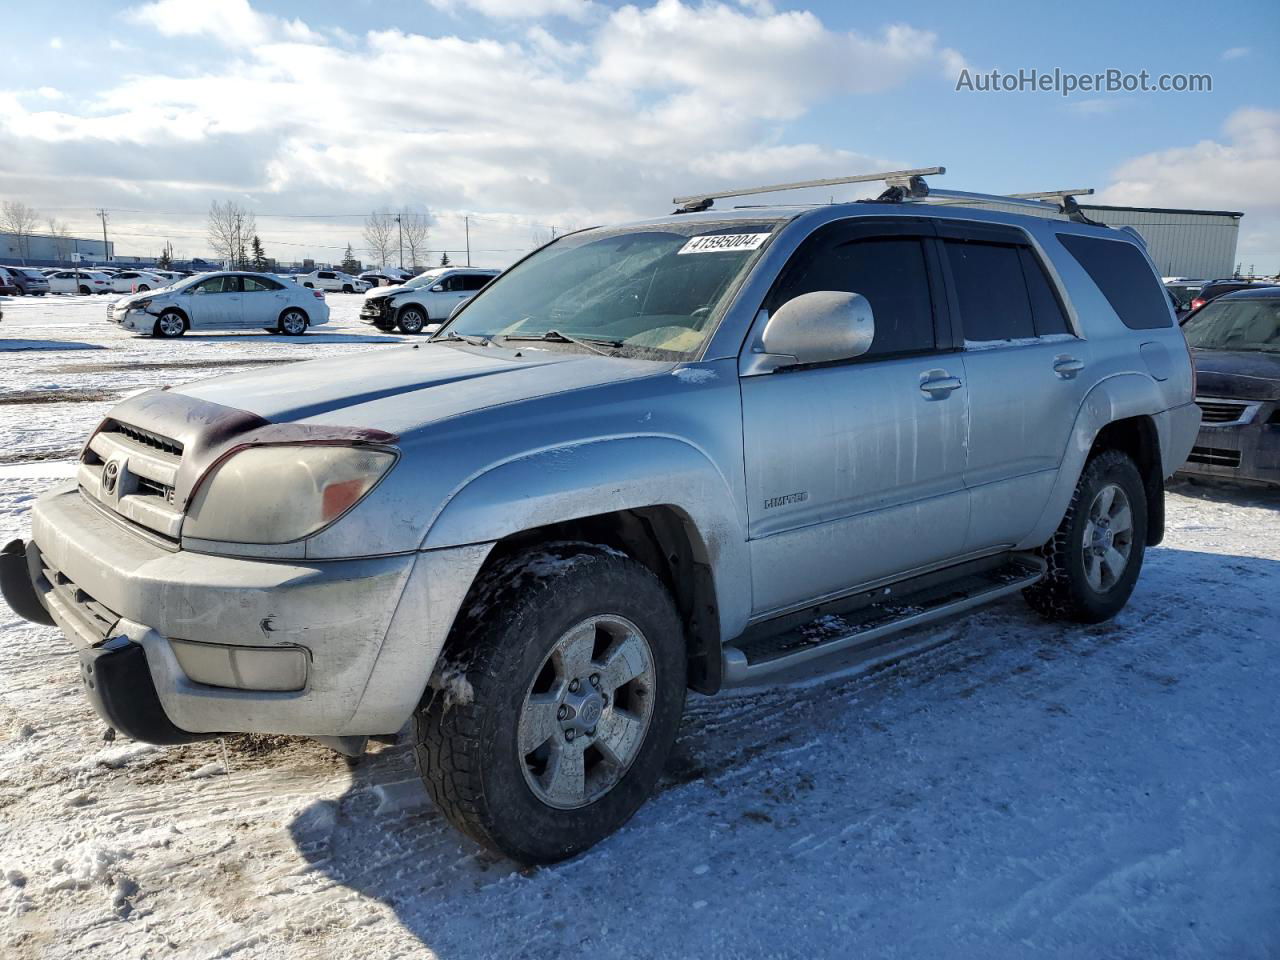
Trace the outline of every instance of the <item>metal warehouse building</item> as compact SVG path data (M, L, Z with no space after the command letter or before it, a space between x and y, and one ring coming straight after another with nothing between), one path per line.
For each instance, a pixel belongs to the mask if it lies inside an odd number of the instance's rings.
M85 261L106 261L111 259L114 252L114 242L93 239L32 234L21 239L15 234L0 232L0 264L24 264L36 266L57 266L68 265L76 259L75 254Z
M1148 252L1162 276L1177 276L1201 279L1212 279L1232 276L1236 266L1236 252L1241 212L1095 205L1079 203L1081 211L1092 220L1114 227L1129 226L1138 231L1146 241ZM1058 215L1047 208L1043 215L1022 206L979 201L971 205L1015 213L1052 217Z

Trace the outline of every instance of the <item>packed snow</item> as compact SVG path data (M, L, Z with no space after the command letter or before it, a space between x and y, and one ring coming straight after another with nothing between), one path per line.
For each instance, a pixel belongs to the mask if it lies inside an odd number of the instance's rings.
M524 870L463 840L425 799L407 747L385 745L354 766L308 739L243 736L166 749L109 738L86 702L69 642L0 608L0 949L4 958L241 957L245 958L538 957L1278 957L1280 946L1280 495L1178 484L1169 495L1169 537L1151 553L1131 605L1113 622L1089 628L1046 623L1014 599L929 631L941 646L888 668L690 700L683 731L660 791L621 832L567 864ZM106 297L6 300L0 331L0 538L25 535L33 496L70 475L77 445L113 402L137 389L397 342L355 322L359 297L329 296L335 320L323 333L294 340L265 334L190 336L173 343L132 338L105 324Z

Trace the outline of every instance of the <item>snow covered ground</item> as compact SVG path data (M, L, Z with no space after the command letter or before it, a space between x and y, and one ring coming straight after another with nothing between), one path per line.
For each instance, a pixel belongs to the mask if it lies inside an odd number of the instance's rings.
M7 957L560 957L1280 957L1280 497L1179 485L1169 497L1169 538L1151 553L1132 603L1115 622L1091 628L1045 624L1015 599L931 632L948 642L929 653L869 675L848 674L692 702L663 790L617 835L575 861L523 871L461 839L425 800L406 749L388 746L354 767L309 740L241 737L171 749L106 740L82 693L71 646L52 630L20 622L0 608L0 955ZM359 298L330 295L335 321L322 336L215 335L167 344L125 337L103 321L107 297L6 301L0 331L0 541L24 533L32 496L68 473L75 446L114 400L134 389L394 342L354 322Z

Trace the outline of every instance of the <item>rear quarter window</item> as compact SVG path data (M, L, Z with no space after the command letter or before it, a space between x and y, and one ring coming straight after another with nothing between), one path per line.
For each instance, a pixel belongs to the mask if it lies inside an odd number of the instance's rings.
M1166 294L1144 256L1133 244L1122 241L1067 234L1057 234L1058 239L1092 279L1126 327L1133 329L1152 329L1170 327L1173 323Z

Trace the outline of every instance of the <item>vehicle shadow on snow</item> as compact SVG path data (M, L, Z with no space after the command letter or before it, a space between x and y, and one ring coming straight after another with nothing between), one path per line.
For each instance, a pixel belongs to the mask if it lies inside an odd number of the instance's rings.
M1280 489L1232 482L1229 478L1195 477L1180 477L1168 484L1169 491L1186 497L1209 502L1238 506L1280 508Z
M13 351L41 350L49 351L94 350L106 349L105 345L76 341L47 340L35 339L6 338L0 330L0 352Z
M869 672L852 669L786 685L735 691L719 698L690 697L682 730L658 792L621 831L571 861L549 867L523 868L463 838L433 806L419 780L410 747L403 742L367 756L352 768L352 781L341 798L311 804L288 826L297 849L313 868L351 891L389 906L406 931L443 957L558 956L593 942L603 955L652 956L656 924L673 924L695 936L709 922L732 923L732 905L759 899L765 868L779 909L835 915L845 910L891 908L899 880L868 832L907 833L935 811L974 809L974 803L995 803L1010 773L1002 752L962 749L960 759L947 756L948 742L920 759L922 729L992 722L993 716L1013 730L1064 731L1025 747L1019 762L1029 783L1056 778L1064 745L1086 736L1058 720L1105 727L1110 721L1091 699L1099 683L1124 682L1124 698L1162 698L1159 709L1174 710L1185 677L1160 666L1172 645L1193 651L1183 659L1223 656L1236 634L1232 614L1256 610L1260 589L1280 578L1280 562L1256 557L1154 548L1131 604L1115 619L1095 626L1042 621L1016 597L920 632L939 644L926 652ZM942 845L953 859L980 864L1016 854L1018 822L983 808L989 830L948 832ZM569 904L595 887L627 891L628 903L610 917L607 939ZM1106 753L1076 776L1099 789L1082 801L1101 809L1135 785L1119 781ZM801 884L815 857L838 857L840 871L866 878L869 886ZM1215 597L1215 609L1203 615L1189 614L1188 585ZM940 878L923 899L958 895ZM693 912L704 896L715 902L710 916ZM716 870L715 892L705 889L707 871ZM540 939L526 940L535 916ZM837 756L812 762L834 744ZM888 884L879 905L876 877ZM937 829L950 829L941 811Z
M270 341L305 347L316 343L384 343L391 344L408 342L409 338L392 335L325 333L309 333L300 337L289 336L265 330L259 333L234 334L228 333L209 333L197 334L189 332L183 335L182 341L205 341L216 342L239 341L257 342Z

